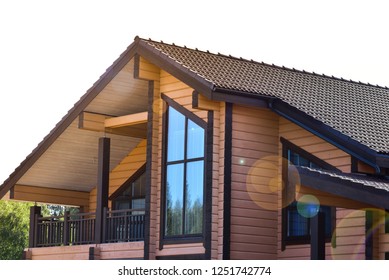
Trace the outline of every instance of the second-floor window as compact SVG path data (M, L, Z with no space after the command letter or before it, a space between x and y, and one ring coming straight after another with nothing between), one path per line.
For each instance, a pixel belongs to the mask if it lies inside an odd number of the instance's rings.
M173 237L180 237L201 236L203 231L204 180L205 150L205 129L186 116L170 106L167 108L166 141L165 190L164 236L168 238Z

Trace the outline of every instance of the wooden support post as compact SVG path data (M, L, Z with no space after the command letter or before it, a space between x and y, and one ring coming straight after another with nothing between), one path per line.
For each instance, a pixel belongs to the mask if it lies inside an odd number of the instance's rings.
M107 240L108 222L108 207L104 207L103 212L102 230L102 243L105 243Z
M69 234L70 230L69 223L69 211L65 211L64 216L64 224L63 231L64 229L63 238L63 243L65 246L69 245Z
M109 178L109 172L110 150L110 138L99 138L98 168L97 192L96 211L95 236L95 243L99 244L103 242L103 230L104 208L108 206L108 200Z
M325 216L324 212L319 211L317 215L311 218L310 217L311 233L311 259L314 260L324 260L325 258Z
M40 216L41 214L41 207L35 205L35 206L30 207L30 214L29 241L29 248L33 248L36 247L36 239L37 241L36 230L37 225L36 222L36 215Z
M373 211L369 210L368 209L365 213L366 218L365 219L365 259L368 260L373 260L373 233Z

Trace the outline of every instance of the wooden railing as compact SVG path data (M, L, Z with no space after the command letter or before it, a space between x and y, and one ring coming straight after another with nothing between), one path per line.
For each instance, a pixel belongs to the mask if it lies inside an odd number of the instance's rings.
M104 223L103 228L105 229L103 232L103 239L106 243L117 242L129 242L140 241L144 239L144 227L145 217L143 209L135 209L131 210L124 210L104 211Z
M67 212L62 216L42 217L38 212L30 216L34 219L30 224L30 247L44 247L74 245L91 244L95 243L95 227L96 217L95 213L90 213L70 214ZM144 222L145 220L144 209L122 210L115 210L111 211L105 208L103 218L103 243L126 242L140 241L144 239Z
M70 215L69 212L65 212L65 216L36 217L36 222L35 247L57 246L66 245L77 245L94 243L95 219L95 213L83 213Z

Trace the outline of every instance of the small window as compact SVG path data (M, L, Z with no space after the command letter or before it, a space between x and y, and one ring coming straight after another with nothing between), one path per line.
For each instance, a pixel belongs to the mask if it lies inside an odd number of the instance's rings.
M297 202L295 201L283 209L283 242L285 245L292 244L305 244L310 242L310 219L299 214L297 207ZM288 165L303 166L318 169L333 169L333 167L324 162L286 140L282 138L283 148L283 155L288 161ZM325 226L326 242L330 241L334 226L335 210L333 207L325 206L320 206L319 211L325 213ZM283 170L284 175L283 176L285 180L287 177L287 166L285 166L285 170Z

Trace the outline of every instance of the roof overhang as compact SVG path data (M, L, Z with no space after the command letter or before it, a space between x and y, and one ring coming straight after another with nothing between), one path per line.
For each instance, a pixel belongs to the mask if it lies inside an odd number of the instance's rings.
M42 188L47 188L80 191L90 191L97 179L97 139L106 133L81 129L79 125L79 119L83 112L88 112L107 115L115 117L147 111L148 92L153 85L151 82L139 79L135 76L133 59L139 48L137 38L105 72L95 84L91 87L43 140L19 166L0 187L0 199L16 185L21 185ZM108 128L107 133L112 137L111 152L111 168L118 164L141 139L130 135L110 133L112 128ZM120 79L116 84L112 81ZM40 173L46 171L46 176ZM131 67L127 65L132 61ZM124 128L113 128L117 130ZM139 124L143 126L147 124Z
M288 188L295 189L297 185L302 185L310 188L316 190L331 194L335 196L351 200L378 208L389 209L389 182L382 179L369 177L365 175L349 174L332 171L325 171L303 167L290 166L288 174Z

